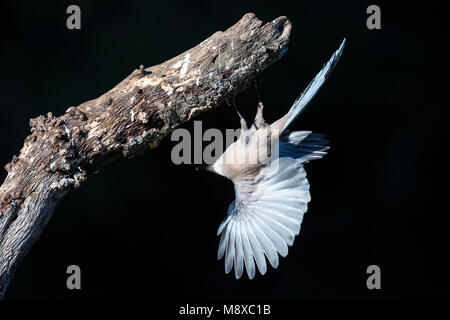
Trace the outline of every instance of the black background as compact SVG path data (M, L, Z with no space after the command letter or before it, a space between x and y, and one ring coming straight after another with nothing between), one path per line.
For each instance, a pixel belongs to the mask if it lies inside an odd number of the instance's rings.
M0 129L1 143L0 163L5 164L19 151L29 131L28 119L51 111L58 117L69 107L97 97L114 86L141 64L148 66L160 63L194 46L218 30L225 30L249 11L266 22L286 14L293 26L288 53L260 76L266 120L273 121L286 112L295 98L319 70L345 36L348 40L342 58L325 86L292 128L326 133L331 142L330 154L323 159L306 165L311 188L312 200L302 225L302 230L287 258L281 259L279 268L249 281L246 276L236 282L233 274L225 275L223 261L215 260L218 241L216 230L234 196L232 182L206 172L196 173L193 165L174 165L169 154L175 143L166 140L158 148L132 160L123 160L110 164L62 202L38 241L22 263L6 295L6 299L59 298L153 298L185 300L200 299L359 299L448 298L450 282L448 256L448 208L444 205L448 187L444 174L445 130L448 124L448 103L443 103L443 44L449 40L443 34L440 6L430 2L414 5L408 2L395 4L381 3L382 30L368 30L366 8L373 2L357 1L258 1L209 2L179 1L12 1L2 4L1 17ZM199 117L205 128L237 128L239 123L231 108L224 105ZM65 285L67 265L78 264L82 271L82 291L68 291ZM66 28L66 7L71 4L80 5L82 15L82 29L74 32ZM366 267L372 264L380 265L382 274L382 290L369 291L366 286ZM254 116L256 97L251 89L236 97L241 110L249 120ZM192 132L193 122L183 125ZM3 169L1 180L7 175Z

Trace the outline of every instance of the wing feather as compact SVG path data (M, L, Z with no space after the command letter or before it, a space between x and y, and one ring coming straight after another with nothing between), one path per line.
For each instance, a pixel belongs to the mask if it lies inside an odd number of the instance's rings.
M255 267L254 258L253 260L254 255L250 242L247 232L245 223L244 222L241 226L242 244L243 248L244 258L245 265L249 279L253 279L255 275Z
M300 230L303 215L307 210L307 204L310 200L309 189L309 184L306 178L306 173L302 166L294 158L280 158L263 168L257 176L252 179L246 179L235 185L236 199L230 206L228 214L219 227L218 234L222 235L219 243L218 256L220 260L225 254L225 272L229 273L234 265L236 278L241 278L245 268L250 279L255 276L256 266L262 275L267 271L266 257L273 269L279 266L279 255L283 257L287 256L289 249Z
M228 274L231 270L233 266L233 262L235 253L235 221L231 219L230 226L230 233L226 251L225 256L225 273Z
M264 256L264 252L262 247L256 237L252 227L248 221L244 224L246 230L253 253L254 258L260 272L262 276L266 273L267 269L267 265Z
M235 246L235 258L234 262L235 268L235 273L236 279L238 279L242 276L244 265L244 254L242 242L241 231L242 224L238 222L235 226L236 230L235 237L236 235Z

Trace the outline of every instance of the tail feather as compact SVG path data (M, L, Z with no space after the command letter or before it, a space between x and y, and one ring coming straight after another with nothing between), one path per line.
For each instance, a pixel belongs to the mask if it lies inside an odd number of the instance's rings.
M287 128L299 115L312 99L319 90L334 68L339 60L343 50L345 43L345 37L339 48L333 54L329 61L325 64L323 68L309 84L307 87L298 97L285 117L288 117L283 127L283 130Z

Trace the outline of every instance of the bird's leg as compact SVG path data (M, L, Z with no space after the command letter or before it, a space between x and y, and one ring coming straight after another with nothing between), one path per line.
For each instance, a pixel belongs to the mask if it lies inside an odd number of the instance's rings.
M241 121L242 123L243 118L238 109L235 101L235 96L233 96L232 99L232 105L234 109Z
M237 107L235 100L235 96L233 96L232 99L232 105L240 119L241 127L241 131L240 138L244 138L247 132L246 132L248 128L245 120L241 114L240 113Z
M265 122L263 118L263 105L258 86L257 80L255 80L255 88L258 101L257 110L257 112L254 121L256 128L259 128L262 124L266 123Z

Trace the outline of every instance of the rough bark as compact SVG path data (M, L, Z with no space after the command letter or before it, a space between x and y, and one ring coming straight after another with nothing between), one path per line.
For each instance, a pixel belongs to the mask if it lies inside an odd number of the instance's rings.
M247 14L236 24L224 32L217 32L195 47L159 65L135 70L118 85L98 98L68 109L64 115L55 118L52 113L30 120L31 134L26 139L19 156L14 156L11 162L5 166L8 174L0 189L0 298L2 298L20 262L37 239L51 216L56 205L70 191L78 187L90 174L98 171L100 167L117 158L134 156L150 148L154 148L175 128L200 113L218 106L223 100L247 88L258 73L280 58L287 48L291 27L287 18L280 17L265 25L252 14Z

